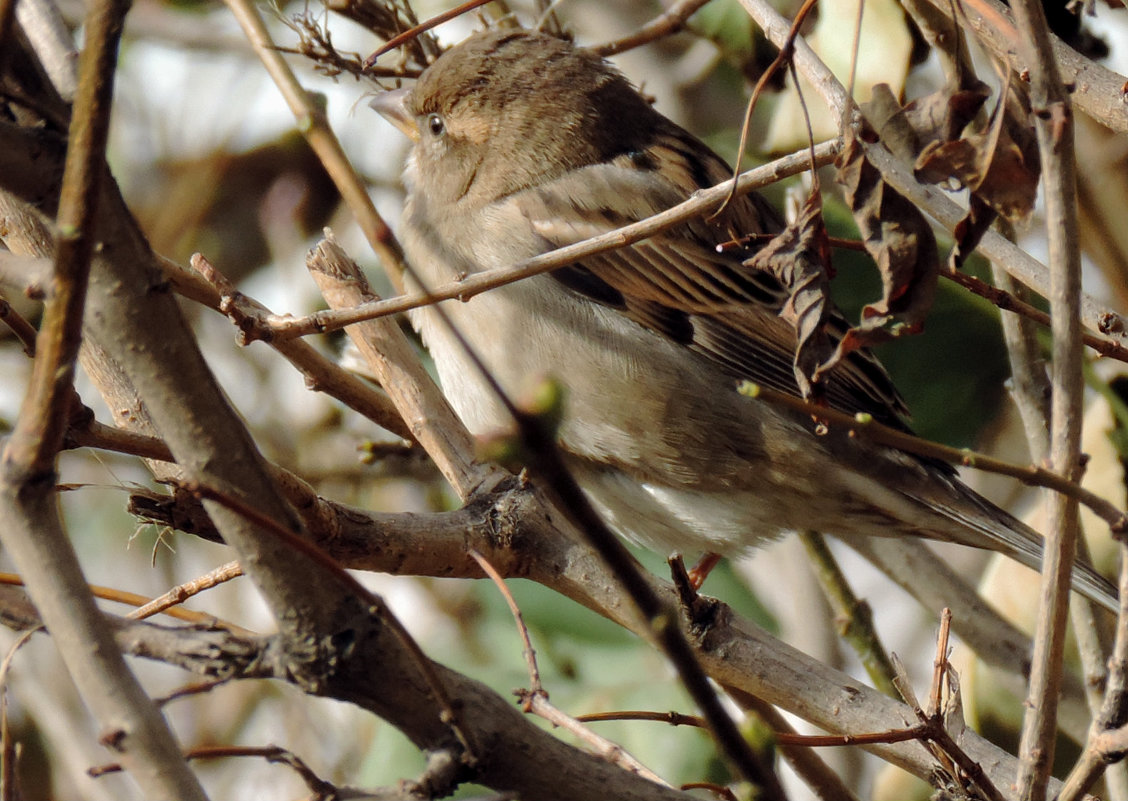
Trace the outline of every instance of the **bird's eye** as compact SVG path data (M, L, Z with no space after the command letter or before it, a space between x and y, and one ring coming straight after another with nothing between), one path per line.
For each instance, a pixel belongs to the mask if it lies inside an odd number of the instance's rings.
M445 124L442 118L437 114L430 114L426 121L426 127L432 136L437 137L443 134L445 130Z

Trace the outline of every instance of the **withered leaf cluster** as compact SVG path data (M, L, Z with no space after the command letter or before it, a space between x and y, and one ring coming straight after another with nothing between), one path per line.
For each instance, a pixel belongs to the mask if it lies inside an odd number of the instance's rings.
M968 211L955 230L956 239L949 257L949 268L957 270L998 216L1014 222L1029 216L1037 194L1039 167L1029 105L1024 94L1006 83L991 114L983 111L991 91L978 79L961 77L957 77L935 92L902 105L886 85L877 85L856 129L846 130L844 147L838 159L836 177L861 234L864 247L877 266L882 282L882 297L863 308L860 321L839 338L828 331L828 286L832 272L827 235L817 200L809 199L799 217L749 262L749 266L770 270L792 293L782 315L795 326L798 341L795 357L796 377L805 396L817 398L822 378L849 352L920 332L933 303L940 267L938 246L930 225L918 207L889 185L867 155L869 148L883 147L912 169L917 179L953 191L969 190Z

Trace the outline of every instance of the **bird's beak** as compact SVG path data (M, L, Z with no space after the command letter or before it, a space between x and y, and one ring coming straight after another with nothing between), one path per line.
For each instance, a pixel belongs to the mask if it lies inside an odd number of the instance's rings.
M398 89L384 92L378 95L369 103L370 107L379 113L387 120L398 128L413 141L418 141L420 137L418 128L413 115L409 111L407 105L410 89Z

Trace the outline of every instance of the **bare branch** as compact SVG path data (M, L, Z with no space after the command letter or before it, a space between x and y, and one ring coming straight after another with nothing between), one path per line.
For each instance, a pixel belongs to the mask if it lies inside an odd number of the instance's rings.
M170 730L117 650L85 584L78 559L63 529L55 498L54 465L72 411L74 370L79 348L105 165L104 160L118 44L128 2L107 1L92 6L86 21L86 44L80 56L79 78L60 199L53 288L36 346L36 358L27 398L0 460L0 536L28 585L31 595L55 639L72 678L103 727L102 741L117 751L144 793L153 797L205 799L203 788L181 758Z
M268 320L270 334L276 338L297 336L334 330L359 322L399 313L444 300L456 299L466 301L478 294L532 276L547 272L591 255L633 244L712 210L733 191L731 180L717 186L697 193L691 198L647 219L519 263L507 268L480 272L439 287L430 288L428 292L375 301L352 308L317 313L301 318L273 317ZM810 168L810 151L806 149L741 174L737 182L736 195L745 194ZM830 163L838 149L837 142L827 142L816 146L816 164L820 166Z
M1031 101L1040 154L1051 279L1049 298L1053 312L1052 383L1050 461L1053 470L1072 481L1081 474L1080 453L1082 410L1082 347L1080 335L1081 272L1077 215L1072 106L1060 78L1042 5L1019 0L1013 6L1019 24L1020 36L1030 66ZM1020 747L1021 769L1016 782L1021 799L1044 800L1054 756L1057 703L1061 678L1071 577L1080 525L1077 499L1056 493L1047 493L1047 540L1043 557L1038 621L1034 638L1035 646Z

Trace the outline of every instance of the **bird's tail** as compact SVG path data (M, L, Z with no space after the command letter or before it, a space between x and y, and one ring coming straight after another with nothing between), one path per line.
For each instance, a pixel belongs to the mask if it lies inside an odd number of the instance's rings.
M1000 509L958 481L951 483L961 499L959 504L945 504L944 508L932 507L936 511L959 525L958 530L940 538L975 547L996 550L1037 571L1041 571L1044 552L1044 539L1040 534L1011 515ZM1114 613L1119 611L1118 592L1116 586L1101 575L1089 563L1076 560L1072 574L1072 589Z

